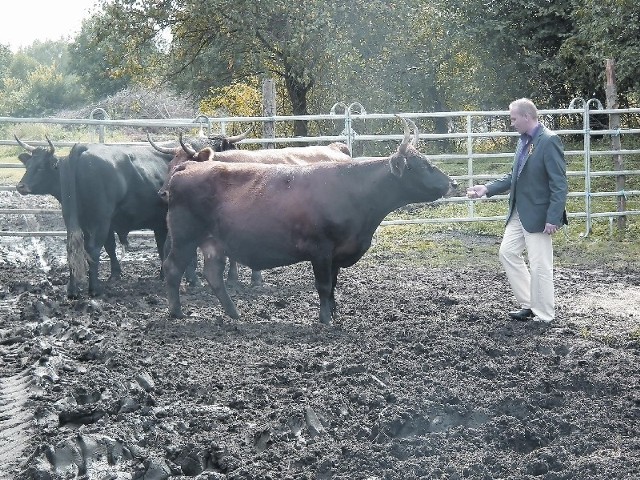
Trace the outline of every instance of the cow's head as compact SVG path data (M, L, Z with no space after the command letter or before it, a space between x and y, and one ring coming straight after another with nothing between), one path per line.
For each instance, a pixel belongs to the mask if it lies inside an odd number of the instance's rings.
M59 199L60 195L60 184L58 168L59 159L55 154L55 148L50 139L46 136L48 147L35 147L24 142L14 135L17 143L27 151L18 155L19 160L22 162L26 169L23 176L16 186L16 190L22 195L31 194L49 194Z
M451 195L457 188L457 183L435 165L424 155L418 151L419 132L417 126L413 121L400 117L404 124L404 138L397 151L389 158L389 163L392 174L399 178L407 188L415 188L420 197L420 202L426 202L433 201L444 196ZM411 140L409 122L413 125L414 134Z
M185 162L190 160L201 161L197 152L205 148L209 148L215 152L237 149L237 143L244 139L250 134L251 127L243 133L235 136L228 137L221 135L190 137L185 140L181 133L179 137L179 146L171 148L165 147L160 147L153 143L148 134L148 140L154 148L162 153L168 153L174 156L168 164L168 176L163 185L158 192L161 198L168 202L168 182L172 174L175 172L176 168Z

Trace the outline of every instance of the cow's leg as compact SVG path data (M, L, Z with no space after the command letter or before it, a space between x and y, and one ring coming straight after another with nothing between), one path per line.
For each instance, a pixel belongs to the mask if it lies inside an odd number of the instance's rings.
M228 289L234 291L237 286L238 282L238 266L236 260L229 259L229 266L227 276L227 280L226 284ZM263 279L260 270L252 270L251 275L251 286L260 286L264 284Z
M107 236L107 238L104 246L110 260L110 272L109 281L113 281L121 278L122 271L121 266L118 259L116 254L116 250L115 235L113 230L110 230Z
M219 254L214 244L209 240L205 240L200 246L204 259L203 273L214 293L220 302L226 314L235 319L239 318L239 314L226 289L223 276L226 262L226 257Z
M202 286L196 272L197 268L197 250L195 247L191 259L187 265L185 270L184 277L188 285L192 287ZM167 233L162 250L163 254L161 257L162 264L167 257L171 248L171 236ZM160 274L160 278L164 280L164 274L163 269L161 266ZM158 241L158 236L156 233L156 241Z
M69 278L67 285L67 297L70 299L77 299L79 296L79 283L72 269L70 269Z
M333 288L333 282L331 261L330 258L315 259L312 262L315 280L315 285L318 292L320 303L320 307L319 322L325 324L330 324L332 313L332 302L331 300Z
M251 277L251 285L254 286L262 286L264 282L263 283L263 278L260 270L252 270Z
M192 257L192 253L196 248L195 244L187 245L177 245L175 241L163 263L163 269L165 282L167 290L167 296L169 307L169 315L176 318L183 318L184 316L181 307L179 292L180 284L184 273Z
M159 275L160 279L165 279L164 266L164 262L168 255L171 248L171 239L166 229L162 228L163 229L155 229L154 234L157 250L161 263Z
M337 280L340 269L334 265L332 271L332 284L330 296L330 305L332 316L334 315L336 311L335 290L337 284Z
M188 264L185 271L184 277L187 283L191 287L197 287L201 286L201 282L196 273L198 260L197 255L197 249L195 249Z
M227 276L227 288L233 292L237 287L239 275L238 274L238 266L236 261L230 258L228 260L229 266Z

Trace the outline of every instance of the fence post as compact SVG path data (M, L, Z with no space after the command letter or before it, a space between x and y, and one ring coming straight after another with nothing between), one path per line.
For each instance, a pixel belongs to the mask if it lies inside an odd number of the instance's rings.
M467 162L467 173L469 177L468 183L468 187L472 187L474 185L473 172L473 139L472 134L472 122L471 115L467 114L466 117L467 141L467 153L468 157ZM471 218L475 217L475 203L473 200L469 200L468 205L468 214Z
M602 110L603 108L601 102L594 98L587 101L581 98L575 98L570 102L569 109L579 108L575 104L581 101L583 110L583 131L585 179L585 205L586 225L584 235L587 236L590 234L592 221L591 216L591 168L590 164L591 156L591 143L590 120L590 107L592 103L595 104L596 108Z
M581 98L575 98L571 100L569 107L570 109L579 108L576 104L581 101L583 110L582 114L583 134L584 164L585 177L584 181L585 189L585 224L586 222L584 236L588 236L590 234L591 226L591 207L590 209L591 197L590 170L590 144L589 127L588 104Z
M198 123L199 125L199 132L200 136L204 136L203 127L203 123L207 123L207 135L210 136L211 134L212 128L211 119L207 116L203 114L199 114L193 121L194 123Z
M275 83L273 79L268 79L263 82L262 92L263 94L263 115L266 117L271 117L276 115L276 100ZM263 123L263 137L272 139L275 138L275 121L270 120ZM275 147L274 143L268 143L263 147L268 148L273 148Z
M613 58L605 60L606 74L606 82L605 86L606 96L606 105L607 109L618 109L616 78L615 77L615 66ZM609 129L617 131L611 137L612 150L620 152L621 148L620 125L620 115L612 112L609 116ZM615 171L619 171L624 170L624 160L621 154L613 154L613 166ZM616 188L618 192L625 192L626 178L624 175L616 175ZM626 210L626 197L623 193L617 196L617 211L622 212ZM620 215L617 218L617 226L618 230L626 230L626 216Z
M108 114L104 109L100 108L96 108L91 111L90 115L90 119L95 119L95 115L97 114L101 115L101 120L108 120ZM99 139L99 143L105 143L105 126L101 124L97 126L98 133Z
M353 151L352 146L355 139L356 132L352 128L352 120L351 115L355 112L355 108L359 109L359 113L366 116L366 111L360 102L354 102L347 106L344 102L337 102L331 108L330 112L331 116L336 114L336 107L343 107L345 116L344 128L340 135L346 136L346 145L353 156Z

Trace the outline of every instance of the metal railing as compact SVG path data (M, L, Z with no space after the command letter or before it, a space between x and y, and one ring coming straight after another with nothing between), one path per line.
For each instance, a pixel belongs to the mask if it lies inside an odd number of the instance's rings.
M368 114L362 105L356 102L349 105L339 102L334 105L329 114L301 116L229 117L217 118L200 115L194 119L150 119L111 120L104 111L94 112L103 118L97 118L93 111L90 119L25 118L0 117L0 124L25 124L32 123L66 125L82 125L95 128L101 143L105 143L105 130L137 127L141 129L156 128L167 128L175 131L175 136L186 129L198 128L202 134L225 133L230 125L245 129L246 124L254 125L269 122L276 125L275 131L285 132L270 138L263 137L247 138L241 143L257 149L266 144L284 145L319 144L341 141L347 143L351 150L356 146L379 144L383 142L398 142L404 137L396 116L409 118L421 125L433 123L437 119L446 119L449 127L445 133L425 133L433 129L420 127L421 152L432 142L447 142L446 151L437 153L428 152L428 157L448 172L454 164L465 171L451 175L461 184L471 185L497 178L510 169L516 132L509 130L509 111L406 112L398 114ZM582 169L567 171L568 178L584 178L584 191L571 190L568 197L584 201L584 210L569 212L569 218L584 218L586 235L591 231L593 219L605 217L609 219L640 214L640 210L593 211L593 200L597 198L623 196L628 199L638 197L640 193L639 189L627 189L616 191L594 190L592 182L594 178L623 176L637 179L632 183L639 185L640 169L610 170L593 170L593 162L596 158L617 155L633 159L635 165L640 165L640 149L593 149L594 137L621 136L637 138L632 144L640 144L640 128L632 128L639 124L640 109L603 109L599 101L577 99L571 102L569 108L539 111L541 120L565 140L565 145L581 144L582 148L564 150L567 160L578 157L582 159ZM464 195L437 200L435 204L466 204L466 216L399 219L385 219L381 226L407 224L498 221L506 219L504 215L481 216L477 214L476 200L469 200ZM615 130L591 129L591 117L596 114L605 116L611 114L626 115L631 118L626 127ZM316 134L303 137L286 136L287 126L298 119L315 125ZM60 214L60 209L0 209L0 215L33 214ZM37 236L66 235L59 231L1 231L0 236ZM503 170L486 171L482 164L487 161L499 162ZM44 139L21 139L32 145L48 145ZM77 142L53 140L56 147L69 147ZM16 145L15 139L0 139L0 146ZM22 164L0 163L0 168L23 168ZM482 201L504 201L508 196L499 195ZM500 149L487 151L487 143L499 143ZM0 190L14 190L15 186L0 186ZM110 142L136 145L148 142ZM133 235L145 235L149 232L132 232ZM391 153L394 148L389 144L386 154Z

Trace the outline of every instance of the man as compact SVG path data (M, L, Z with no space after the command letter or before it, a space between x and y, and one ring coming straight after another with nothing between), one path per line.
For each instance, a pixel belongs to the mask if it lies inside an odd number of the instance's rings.
M475 185L467 189L467 197L474 198L488 197L509 191L509 207L506 226L499 252L499 257L517 301L522 308L517 311L509 312L510 317L517 320L532 320L548 326L555 317L553 273L553 258L552 235L568 222L565 209L568 190L563 144L558 136L539 123L537 108L531 100L523 98L513 101L509 106L511 125L520 135L516 149L512 171L501 178L484 185ZM526 248L529 262L528 267L522 255Z

